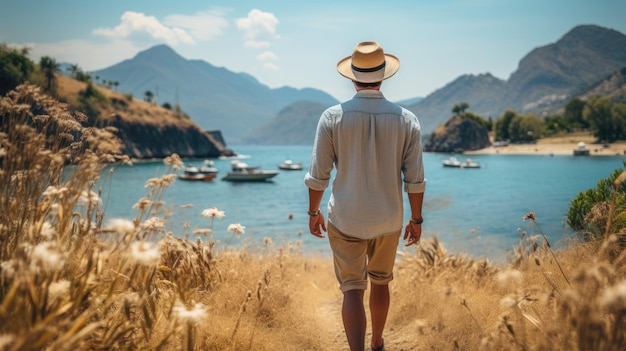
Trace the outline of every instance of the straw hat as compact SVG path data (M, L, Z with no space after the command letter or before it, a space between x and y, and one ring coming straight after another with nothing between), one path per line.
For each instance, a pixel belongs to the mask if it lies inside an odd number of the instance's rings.
M375 42L360 42L354 49L352 55L340 60L337 65L338 72L345 77L354 81L365 83L372 83L381 81L391 77L398 71L400 64L399 60L395 55L385 54L381 46Z

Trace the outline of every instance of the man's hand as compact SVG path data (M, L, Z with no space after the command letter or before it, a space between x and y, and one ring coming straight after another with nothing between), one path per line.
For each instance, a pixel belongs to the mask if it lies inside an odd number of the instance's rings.
M322 231L326 232L327 231L325 223L325 219L324 215L320 212L318 215L314 216L310 216L309 221L309 225L310 233L315 236L321 238L325 238L325 236Z
M408 221L407 225L406 223L405 231L403 239L407 241L405 245L406 246L410 246L416 243L418 243L421 237L422 231L422 227L421 223L418 224L411 221Z

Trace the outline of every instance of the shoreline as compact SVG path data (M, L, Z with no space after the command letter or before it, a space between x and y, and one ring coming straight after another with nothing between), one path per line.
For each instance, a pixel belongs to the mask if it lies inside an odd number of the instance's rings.
M511 155L538 155L545 156L566 155L571 156L578 146L578 142L556 142L548 140L540 140L533 144L510 144L507 146L500 146L496 147L492 145L484 149L469 151L464 151L463 154L470 155L488 155L492 154ZM606 145L590 143L586 143L586 146L589 151L589 156L626 156L626 142L618 142Z

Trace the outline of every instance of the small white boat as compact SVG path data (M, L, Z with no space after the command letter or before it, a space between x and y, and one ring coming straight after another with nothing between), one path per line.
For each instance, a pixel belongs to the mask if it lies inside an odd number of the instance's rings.
M480 168L480 164L476 162L474 162L469 158L468 158L464 161L463 162L458 160L455 156L451 156L449 159L441 161L444 167L457 168Z
M238 161L231 161L231 170L221 180L236 182L242 182L265 181L271 179L279 173L278 171L270 170L259 170L257 166L251 166L246 163Z
M199 169L199 172L203 174L218 173L218 169L214 167L213 168L214 162L210 160L205 160L203 164Z
M284 163L279 164L279 169L286 170L302 170L303 168L302 162L300 162L296 164L291 160L288 159L283 162Z
M573 155L576 156L586 156L590 155L590 151L587 147L585 143L581 141L577 145L577 149L576 147L573 151Z

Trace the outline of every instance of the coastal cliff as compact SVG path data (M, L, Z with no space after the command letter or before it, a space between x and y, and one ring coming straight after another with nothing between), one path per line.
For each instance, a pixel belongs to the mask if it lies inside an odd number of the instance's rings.
M452 117L442 126L433 132L424 144L424 151L429 152L457 152L470 151L482 149L491 145L487 128L471 118L466 118L458 115Z

